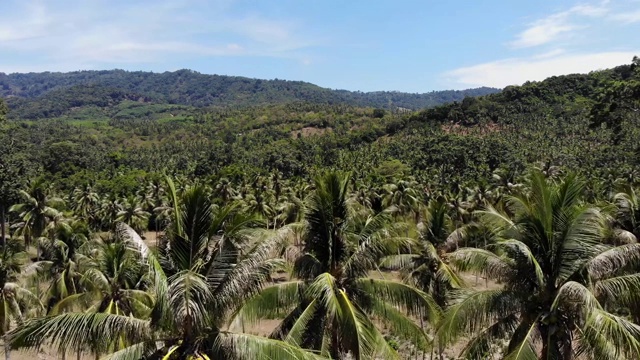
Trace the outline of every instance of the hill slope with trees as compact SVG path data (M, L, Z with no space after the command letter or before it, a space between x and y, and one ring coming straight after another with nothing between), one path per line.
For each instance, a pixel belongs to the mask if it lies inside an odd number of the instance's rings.
M6 121L4 103L0 101L0 215L5 216L0 263L2 333L5 351L28 349L53 359L73 355L112 359L427 359L640 359L640 235L640 59L631 64L591 73L555 77L508 88L498 93L408 113L348 105L299 102L241 107L197 108L180 105L166 111L174 117L156 119L136 104L144 103L127 91L108 93L120 115L78 123L59 119L47 121ZM101 105L79 97L78 104Z
M34 119L60 117L80 107L108 108L126 99L146 103L180 105L198 107L223 106L249 106L298 102L306 102L331 105L335 104L392 109L401 108L415 110L461 100L467 96L478 96L500 91L493 88L482 88L459 91L437 91L421 94L382 91L378 92L355 92L343 90L332 90L301 81L265 80L231 76L208 75L189 70L159 73L111 70L107 71L84 71L65 73L56 73L0 74L0 97L6 98L13 110L11 117L18 119Z

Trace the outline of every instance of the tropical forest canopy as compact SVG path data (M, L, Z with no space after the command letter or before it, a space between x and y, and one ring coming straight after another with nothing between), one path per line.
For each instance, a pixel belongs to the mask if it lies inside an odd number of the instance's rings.
M304 83L209 76L187 71L159 74L117 71L2 75L0 83L6 102L0 102L0 208L3 242L0 264L2 334L6 352L12 349L124 359L545 359L636 359L640 357L640 186L639 157L640 62L636 57L631 64L592 73L560 76L503 89L421 95L332 91ZM268 330L255 327L267 320L274 322Z
M118 116L120 111L131 106L130 101L136 102L150 112L177 108L247 106L304 102L320 104L342 104L364 107L375 107L391 109L402 108L416 110L462 99L467 96L477 96L498 92L495 88L482 88L459 91L437 91L421 94L383 91L367 93L328 89L300 81L264 80L240 77L202 74L189 70L159 73L111 70L107 71L84 71L65 73L56 73L0 74L0 98L5 98L13 109L9 116L18 119L38 119L65 116L93 119Z

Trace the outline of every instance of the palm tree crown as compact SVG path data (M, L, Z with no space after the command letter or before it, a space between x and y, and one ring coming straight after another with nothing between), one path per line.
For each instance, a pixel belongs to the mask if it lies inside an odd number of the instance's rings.
M507 359L570 359L584 356L595 359L635 359L640 350L640 328L615 309L628 308L637 302L640 289L640 275L636 272L640 257L640 244L634 243L616 247L602 243L605 224L604 217L598 209L582 204L580 199L584 186L575 176L569 176L557 185L539 171L534 171L530 177L530 192L509 197L505 211L499 211L491 207L479 213L484 224L492 230L494 241L486 249L462 248L451 254L450 259L459 270L480 272L504 284L500 289L461 292L455 304L448 311L439 329L439 335L443 341L453 341L461 334L469 334L472 338L462 353L468 358L481 359L489 350L489 344L495 339L506 339L509 343L503 351Z

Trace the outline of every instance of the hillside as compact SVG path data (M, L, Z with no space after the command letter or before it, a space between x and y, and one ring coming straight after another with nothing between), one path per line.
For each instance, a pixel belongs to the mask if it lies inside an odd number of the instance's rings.
M124 174L167 170L190 177L231 176L239 180L260 173L278 172L284 177L307 177L318 169L328 166L357 171L364 178L386 161L400 160L418 181L450 191L491 181L494 172L503 171L513 178L540 161L548 165L579 172L590 178L603 177L611 180L601 191L611 189L616 179L635 176L640 150L636 140L640 134L638 127L639 73L636 64L598 72L555 77L543 81L505 88L501 93L464 100L409 114L336 104L291 103L239 108L210 108L196 109L181 105L157 105L145 103L149 98L124 90L105 92L99 87L72 88L87 94L106 94L116 105L108 115L109 122L84 121L81 128L69 122L23 122L12 125L11 136L13 147L5 150L54 178L63 177L69 186L87 179L111 179L114 172ZM85 108L87 104L97 107L110 103L94 103L78 95L70 105ZM159 121L149 116L150 106L167 117ZM43 94L55 105L60 89Z
M45 288L43 305L53 309L79 293L59 297L56 286L69 268L88 302L115 308L116 314L90 312L83 299L61 315L24 311L30 319L12 329L14 347L56 353L113 351L113 344L101 349L93 339L130 334L95 315L131 322L131 344L148 335L151 353L167 352L168 346L157 347L158 341L192 341L179 333L184 326L153 328L149 309L163 311L180 296L201 301L200 309L239 302L248 315L261 306L262 296L237 296L247 281L269 300L280 295L261 316L270 321L238 330L265 336L297 314L301 285L312 274L309 289L327 283L322 293L304 292L303 300L340 294L341 300L371 306L371 299L395 299L363 326L381 332L376 341L399 353L397 358L425 358L434 351L415 335L434 338L460 315L460 326L474 326L500 293L516 299L502 317L511 323L519 318L541 318L557 311L573 325L557 327L570 339L584 315L572 289L564 299L563 289L578 285L588 293L610 279L639 278L640 188L640 61L599 72L555 77L412 113L349 105L305 102L248 106L194 108L186 105L153 103L149 95L96 85L69 87L76 93L69 104L96 121L0 121L0 210L9 208L5 257L23 248L25 228L43 250L30 249L31 260L45 259L44 282L29 285L34 266L25 255L13 268L15 278L36 293ZM511 352L507 345L519 332L501 332L499 338L484 341L484 326L438 345L439 359L482 358ZM635 330L640 320L636 296L589 296L598 314L610 313L608 326ZM395 305L410 301L413 287L421 289L418 299L432 298L434 315L417 324L420 315ZM639 294L640 285L635 281L610 285L619 294ZM43 94L52 106L66 98L62 87ZM116 301L140 298L141 312L135 313L136 306L120 306ZM592 265L601 264L612 277L591 276ZM301 331L318 334L317 328L299 320ZM337 309L355 309L366 320L365 307L338 305ZM638 359L637 345L625 357L609 356L605 358ZM220 337L217 321L203 330ZM445 265L447 274L432 287ZM339 252L334 261L317 261ZM73 339L58 346L52 339ZM167 310L164 320L181 311ZM296 301L282 308L284 297ZM40 228L32 216L46 220ZM559 298L569 306L555 307ZM0 100L0 117L4 117L4 104ZM319 316L332 313L320 307ZM548 322L535 320L545 330ZM555 266L572 270L566 275ZM387 319L400 325L386 326ZM177 263L185 269L175 273ZM180 324L181 317L167 323ZM396 330L414 328L411 333Z
M402 108L415 110L461 100L468 96L478 96L500 91L492 88L482 88L459 91L438 91L422 94L395 92L356 92L326 89L306 82L278 80L265 80L216 75L207 75L188 70L159 73L112 70L108 71L84 71L65 73L56 73L0 74L0 97L6 98L12 110L11 117L15 119L35 119L65 116L88 119L92 116L111 117L113 107L128 99L147 104L165 104L195 107L227 106L249 106L303 102L322 104L343 104L362 107L372 107L390 109Z

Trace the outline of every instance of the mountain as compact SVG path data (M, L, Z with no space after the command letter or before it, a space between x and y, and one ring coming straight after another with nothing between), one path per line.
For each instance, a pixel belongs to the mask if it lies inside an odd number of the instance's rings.
M64 73L18 73L8 74L0 73L0 97L7 99L11 110L10 117L16 119L34 119L60 117L82 108L109 109L125 101L135 101L140 103L177 105L201 108L216 106L220 107L249 106L303 102L332 105L341 104L363 107L416 110L461 100L469 96L479 96L498 92L499 89L485 87L460 91L452 90L417 94L385 91L373 92L356 92L323 88L313 84L299 81L273 80L264 80L241 77L203 74L189 70L159 73L145 72L130 72L122 70L84 71ZM108 112L105 116L113 115L113 111Z
M499 93L475 97L414 112L391 111L374 108L310 102L291 102L258 106L204 107L152 102L163 96L103 85L68 84L48 91L33 89L33 96L52 107L64 101L61 111L73 106L84 111L90 120L106 113L110 121L19 121L1 124L0 139L0 161L13 161L21 164L22 173L42 174L68 190L91 181L108 193L130 193L147 174L169 173L191 179L225 177L238 183L251 184L255 175L277 175L284 179L308 178L326 168L352 171L361 181L381 181L390 173L400 172L408 174L431 191L458 194L468 188L480 191L496 181L514 184L534 165L551 175L561 171L577 172L587 181L591 199L605 197L626 181L640 184L640 111L640 60L631 64L592 73L567 75L505 88ZM149 113L166 114L160 121L150 121ZM26 96L10 100L29 101Z

